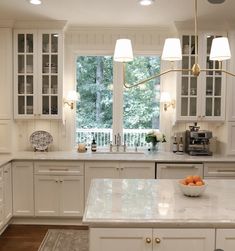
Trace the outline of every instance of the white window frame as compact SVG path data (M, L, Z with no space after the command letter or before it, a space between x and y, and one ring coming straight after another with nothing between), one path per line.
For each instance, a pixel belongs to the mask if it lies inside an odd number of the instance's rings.
M112 110L113 114L112 119L113 117L112 134L112 141L113 143L115 139L115 135L116 135L120 134L121 136L122 144L123 142L123 106L124 102L123 98L124 94L124 87L122 83L123 81L123 67L122 63L117 62L113 61L113 108ZM75 85L75 89L77 84L76 81L76 63L77 57L82 56L113 56L113 51L106 50L102 50L86 51L82 50L84 51L77 51L74 55L74 61L73 59L74 65L73 64L74 70L74 81ZM157 51L139 51L135 53L135 56L160 56L161 53ZM73 141L72 141L74 146L76 146L76 134L75 136L76 128L76 111L72 114L74 114L73 121L74 121L72 131L73 135L72 137Z

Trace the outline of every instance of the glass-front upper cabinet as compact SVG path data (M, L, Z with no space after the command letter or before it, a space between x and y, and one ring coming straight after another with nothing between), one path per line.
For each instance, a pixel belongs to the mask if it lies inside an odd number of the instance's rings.
M58 73L59 61L59 33L41 33L41 51L42 49L41 58L41 76L42 74L41 83L41 91L42 95L40 104L41 114L44 115L51 115L52 117L59 114L59 103L58 105L59 99L58 95L59 93L59 77Z
M41 119L46 118L53 119L60 119L62 116L62 73L63 75L62 60L63 50L62 41L62 32L46 31L39 30L32 32L22 31L15 31L15 81L15 118L30 118Z
M179 96L180 102L179 113L179 117L182 119L187 118L188 120L193 119L197 116L197 112L198 88L198 82L197 77L193 76L190 71L187 70L182 72L180 81L181 85L179 89ZM182 69L191 69L195 62L195 36L191 35L183 35L182 38L182 66L181 64Z
M204 104L204 109L203 114L208 120L212 119L213 120L224 118L224 101L225 83L223 75L218 71L212 71L208 70L207 72L206 70L204 77L205 77L205 81L203 87L203 96L205 97L203 102ZM212 43L212 41L215 37L219 37L221 36L210 35L206 35L204 39L206 40L205 45L205 49L206 59L205 57L206 65L206 69L219 69L219 62L217 61L210 61L209 57Z
M199 120L210 121L223 121L225 118L225 76L218 71L214 71L211 69L219 69L219 63L216 61L210 61L209 57L213 38L214 38L220 35L213 35L205 33L200 33L198 37L198 58L201 69L210 69L207 71L202 71L198 77L193 76L190 70L188 71L182 71L178 78L179 82L177 90L177 98L178 102L177 107L177 120L186 121L194 121ZM182 35L182 69L191 69L195 62L195 35ZM225 64L222 68L226 68Z
M18 33L16 36L16 40L17 40L15 48L16 59L15 68L15 75L16 89L15 87L16 95L16 103L15 105L16 109L16 113L20 116L24 117L26 114L28 118L29 117L34 115L35 109L35 69L36 65L35 56L35 33L32 32Z

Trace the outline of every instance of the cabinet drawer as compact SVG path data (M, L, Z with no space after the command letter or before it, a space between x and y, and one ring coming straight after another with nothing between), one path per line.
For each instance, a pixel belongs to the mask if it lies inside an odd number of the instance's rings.
M227 163L221 162L218 162L214 163L204 163L204 177L219 177L223 178L224 177L235 178L235 163Z
M37 175L83 175L84 173L84 163L83 161L65 162L61 162L53 161L51 162L35 162L34 167L34 173Z
M184 176L193 175L198 175L203 176L203 164L188 163L188 164L182 163L184 164L163 163L165 164L157 164L157 178L160 179L180 179L186 177Z

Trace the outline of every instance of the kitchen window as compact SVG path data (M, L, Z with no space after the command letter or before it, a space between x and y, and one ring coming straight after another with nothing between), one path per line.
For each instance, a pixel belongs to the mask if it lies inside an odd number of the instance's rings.
M84 142L89 145L94 137L99 147L107 147L117 133L123 135L122 140L126 142L127 146L132 147L136 144L140 146L146 146L145 137L146 133L150 130L159 128L160 108L160 78L153 80L148 83L136 88L125 89L122 84L122 68L120 63L113 62L113 57L108 55L104 56L96 55L98 56L78 56L76 62L76 67L77 91L80 95L80 99L76 107L76 143ZM160 72L160 56L138 56L132 63L128 63L127 68L126 75L128 83L133 83L156 73Z

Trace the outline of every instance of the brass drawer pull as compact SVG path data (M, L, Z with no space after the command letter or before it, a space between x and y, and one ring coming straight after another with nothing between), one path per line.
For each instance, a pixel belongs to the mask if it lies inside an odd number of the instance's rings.
M159 238L155 238L155 241L158 245L161 241L161 239Z
M69 169L62 169L56 168L52 168L48 170L51 171L69 171Z
M150 244L151 242L151 238L146 237L148 238L146 238L146 243Z

